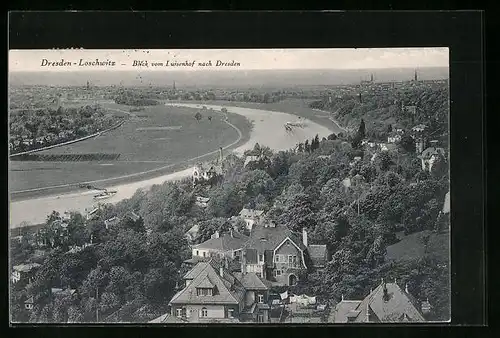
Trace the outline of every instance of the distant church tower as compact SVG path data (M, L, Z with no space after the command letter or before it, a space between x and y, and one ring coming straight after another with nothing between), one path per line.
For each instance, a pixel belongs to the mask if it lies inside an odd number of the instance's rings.
M372 72L370 80L372 83L374 81L374 77Z
M418 77L417 70L415 70L414 75L414 81L417 82L418 81Z
M176 84L174 80L173 82L173 89L175 92L176 88Z
M90 89L90 84L88 80L86 86L87 90Z

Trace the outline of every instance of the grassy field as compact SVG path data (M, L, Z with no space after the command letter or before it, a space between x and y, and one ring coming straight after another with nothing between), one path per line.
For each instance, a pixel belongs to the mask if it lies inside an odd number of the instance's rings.
M447 260L450 254L450 236L449 232L443 233L435 233L431 231L421 231L402 237L400 241L387 247L386 259L390 261L404 261L422 258L427 253L432 253L443 260ZM425 237L428 237L428 242L425 246Z
M203 155L230 144L238 139L238 132L222 120L222 115L215 112L205 112L199 122L194 117L195 111L191 109L159 105L148 107L143 111L134 113L120 128L90 139L76 143L39 152L40 155L62 155L103 153L120 154L118 160L111 161L65 162L26 162L14 161L10 163L11 171L9 177L10 188L12 192L97 180L103 180L167 166L173 170L188 159ZM230 122L239 128L245 137L249 133L250 125L246 119L236 114L230 114ZM112 109L128 111L129 107L108 103L102 105ZM212 120L208 121L208 115L212 116Z

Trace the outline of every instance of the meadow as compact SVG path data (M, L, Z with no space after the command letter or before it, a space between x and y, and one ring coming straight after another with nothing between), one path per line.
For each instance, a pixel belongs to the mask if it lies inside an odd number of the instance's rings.
M122 126L107 133L79 142L35 153L46 161L12 161L10 176L10 191L14 192L98 180L105 180L167 166L173 170L185 161L217 150L238 140L239 134L235 129L223 121L222 115L216 112L204 111L199 121L194 118L196 111L192 109L160 105L147 107L137 115L132 114ZM236 114L230 114L230 120L244 135L248 134L250 126L246 119ZM129 111L130 107L109 103L102 103L104 107L117 114ZM114 159L98 156L100 154L117 154ZM71 160L69 161L53 161L58 158ZM87 161L81 159L91 159L93 153L95 160ZM207 116L213 117L210 121Z

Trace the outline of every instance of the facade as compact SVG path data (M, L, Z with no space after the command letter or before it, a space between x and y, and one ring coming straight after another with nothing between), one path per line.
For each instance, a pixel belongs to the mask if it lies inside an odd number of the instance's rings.
M210 261L197 263L184 277L185 284L184 288L175 294L169 303L170 309L170 314L161 320L166 321L167 317L171 317L170 322L201 323L234 323L247 321L268 322L268 307L267 302L268 288L265 283L254 274L240 275L238 280L228 269L228 259L221 259L214 257ZM162 322L159 318L152 322Z
M13 270L11 275L11 279L13 283L16 283L22 281L30 282L32 277L41 265L37 263L31 263L27 264L23 264L21 265L13 266Z
M349 323L353 322L358 323L391 322L421 322L426 321L419 309L418 303L408 291L407 287L403 291L397 283L387 283L383 282L373 290L362 300L346 300L342 299L337 305L330 315L329 322L340 323Z
M272 281L280 285L293 285L297 283L300 273L307 270L306 260L307 250L307 233L304 229L302 238L285 227L266 224L257 227L252 233L249 240L245 246L242 257L242 272L255 273L258 277Z

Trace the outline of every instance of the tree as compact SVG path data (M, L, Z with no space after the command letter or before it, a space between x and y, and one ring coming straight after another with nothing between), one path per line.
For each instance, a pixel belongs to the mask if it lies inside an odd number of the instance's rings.
M365 131L366 133L365 127L365 123L363 119L362 118L357 132L357 134L358 138L362 140L363 139L365 138Z
M309 142L309 140L306 140L304 144L304 150L309 153L311 152L311 148Z
M202 116L200 112L197 112L194 117L195 117L196 120L199 121L202 119Z
M330 140L335 140L337 139L337 135L334 133L333 133L329 135L327 139Z
M401 148L407 152L412 153L414 153L416 148L415 147L415 140L410 135L406 134L404 134L401 138L399 145Z
M388 124L387 129L387 133L391 133L393 129L391 124Z

